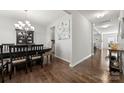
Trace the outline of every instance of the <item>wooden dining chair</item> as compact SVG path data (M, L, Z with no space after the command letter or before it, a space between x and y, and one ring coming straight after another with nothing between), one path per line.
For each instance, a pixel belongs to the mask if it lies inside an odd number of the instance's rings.
M9 51L9 46L14 45L14 43L3 43L2 46L2 50L4 54L7 54L5 55L4 56L3 61L7 61L8 63L8 70L10 70L10 63L9 65L10 61L10 55L8 55Z
M8 71L8 62L3 60L3 49L1 48L3 48L1 44L0 47L0 70L2 81L3 83L4 81L5 72Z
M42 54L43 50L43 44L38 44L40 45L32 45L29 47L28 48L28 54L29 52L28 56L29 54L30 64L30 71L32 71L32 66L34 61L39 61L41 65L42 68L43 66L43 60L42 56L43 52Z
M27 73L27 69L28 59L27 52L28 46L26 45L11 45L13 46L9 46L10 52L10 61L11 65L10 78L11 80L12 72L15 72L16 70L16 66L22 64L24 64L25 68L25 72Z

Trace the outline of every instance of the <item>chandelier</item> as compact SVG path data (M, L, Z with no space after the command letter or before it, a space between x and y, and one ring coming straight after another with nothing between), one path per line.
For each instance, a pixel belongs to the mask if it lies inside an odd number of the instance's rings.
M17 29L27 31L34 31L36 29L31 25L30 21L26 20L23 22L24 21L19 21L15 24L14 25L15 29ZM27 14L27 12L29 11L25 10L26 16Z

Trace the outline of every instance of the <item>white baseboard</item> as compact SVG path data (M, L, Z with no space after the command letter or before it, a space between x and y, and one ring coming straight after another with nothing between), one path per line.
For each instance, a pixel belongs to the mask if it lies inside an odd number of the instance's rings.
M69 66L72 67L76 66L77 65L87 59L93 55L95 54L93 53L91 54L90 54L87 56L78 61L73 64L68 60L64 58L62 58L58 56L55 55L55 57L59 58L60 59L65 61L66 62L70 63Z
M77 65L87 59L93 55L91 54L89 54L89 55L76 62L74 64L70 63L69 66L72 67L76 66Z
M70 63L70 61L64 58L62 58L58 56L55 55L55 57L56 57L69 63Z
M91 53L92 57L94 54L95 53Z

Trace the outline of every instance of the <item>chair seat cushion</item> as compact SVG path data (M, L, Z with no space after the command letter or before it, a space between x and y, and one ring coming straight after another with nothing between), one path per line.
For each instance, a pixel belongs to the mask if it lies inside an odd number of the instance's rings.
M32 57L32 60L40 59L42 57L40 56L36 56Z
M10 58L6 58L4 59L3 60L3 61L10 62Z
M45 52L43 55L43 56L54 55L55 54L54 51L47 51L49 52Z
M25 59L18 59L20 60L15 60L11 62L13 63L18 63L25 62L27 60Z

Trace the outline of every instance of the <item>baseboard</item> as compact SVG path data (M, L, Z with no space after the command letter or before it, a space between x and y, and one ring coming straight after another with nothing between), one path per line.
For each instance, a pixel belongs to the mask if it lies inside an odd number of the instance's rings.
M94 54L95 53L91 53L92 57Z
M95 54L92 54L94 53L90 54L87 56L78 61L74 64L73 64L68 60L55 55L55 57L56 57L66 62L70 63L69 66L72 67L76 66L77 65L87 59L93 55Z
M60 59L66 62L70 63L70 61L68 60L55 55L55 57Z
M93 55L91 54L89 54L89 55L85 57L73 64L71 63L68 65L71 67L73 67L77 65L87 59Z

